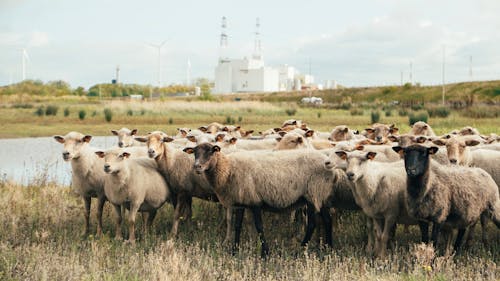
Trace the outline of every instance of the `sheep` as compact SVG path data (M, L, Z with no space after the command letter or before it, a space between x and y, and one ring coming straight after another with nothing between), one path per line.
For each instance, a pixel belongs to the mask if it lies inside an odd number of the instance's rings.
M95 150L89 143L93 136L88 135L84 135L78 132L70 132L64 136L57 135L53 138L58 142L64 145L62 155L65 162L71 161L72 173L72 185L73 191L84 199L85 207L84 215L85 219L84 234L87 237L90 233L90 221L89 221L91 205L91 198L98 198L97 218L98 220L97 231L97 235L102 235L102 214L106 199L104 188L104 180L106 175L102 168L104 164L103 160L95 155Z
M472 154L468 146L475 146L481 143L476 139L468 137L452 135L447 135L447 138L442 138L433 140L432 142L437 145L446 146L447 155L448 157L449 163L453 164L462 165L468 166L472 164Z
M135 158L129 159L131 155L130 150L122 149L112 149L107 151L96 151L95 154L104 160L103 170L109 175L105 179L104 190L107 198L114 206L116 217L116 238L121 240L121 206L125 207L129 210L128 214L129 232L129 242L135 243L135 219L138 211L148 213L148 217L146 227L150 230L158 209L166 202L171 199L169 189L164 179L157 170L157 166L154 160L147 158Z
M259 140L255 140L241 139L236 142L236 148L240 150L269 150L273 149L276 145L278 141L274 138L264 138L266 139Z
M469 126L465 126L467 127L464 127L458 131L458 135L462 136L471 135L480 135L479 131L475 128Z
M282 210L295 207L304 203L304 198L309 206L317 212L321 210L325 201L331 193L334 174L324 168L325 155L314 150L296 150L293 154L286 151L262 152L236 152L229 154L221 154L220 146L205 143L192 148L184 148L185 153L195 153L194 170L199 174L204 174L220 201L225 207L242 207L249 208L252 212L255 224L261 243L261 256L265 257L269 252L269 248L265 239L261 215L261 209ZM241 222L245 209L239 208L236 211L235 230L235 238L233 244L233 250L237 249L240 240ZM327 243L331 244L331 236L327 238ZM291 175L302 175L297 178Z
M384 144L388 142L389 142L388 136L391 134L396 134L398 130L400 129L396 128L394 124L388 125L378 123L374 123L371 128L366 128L363 134L367 139L375 140L376 144Z
M187 137L188 133L192 132L190 128L177 128L177 133L175 137L176 139L185 138Z
M411 129L409 133L407 134L417 136L419 135L426 136L436 136L436 135L432 129L431 126L426 123L422 121L416 121L411 127Z
M328 139L332 141L346 141L351 140L356 138L355 135L355 131L354 131L350 129L345 125L339 125L334 128L331 133Z
M383 258L386 254L387 244L391 235L391 231L396 227L396 223L400 223L408 225L420 224L422 231L422 241L427 243L428 227L426 223L417 221L415 218L409 216L405 206L405 199L406 178L402 161L391 163L385 163L373 161L377 153L371 151L367 152L359 151L350 152L338 151L335 153L342 159L347 161L346 174L349 180L353 182L352 191L357 204L361 207L363 211L366 215L374 220L375 231L376 235L375 246L375 254Z
M211 188L206 178L202 175L195 173L192 168L195 160L181 150L176 150L169 144L173 139L169 137L164 133L159 131L155 131L142 138L138 138L138 140L147 144L149 157L155 160L158 166L158 169L165 179L171 191L175 208L174 211L174 221L171 232L172 236L177 236L179 223L182 218L190 219L191 215L191 209L192 197L214 202L218 201L217 197ZM232 215L231 209L226 209L226 219L227 225L225 243L230 240Z
M285 134L282 138L277 138L278 142L276 144L274 148L274 150L286 150L293 149L308 148L312 148L312 146L308 140L302 135L298 133L292 131L290 132Z
M220 131L221 131L224 126L224 125L221 124L216 122L213 122L206 126L202 126L198 129L200 130L204 133L215 134Z
M119 130L111 130L112 134L118 137L118 146L120 147L124 147L139 146L143 145L142 143L135 141L134 137L136 136L138 130L134 129L130 130L130 129L124 127Z
M233 137L240 138L242 138L242 134L240 132L241 127L239 126L229 125L225 125L221 130L221 131L226 132Z
M500 201L498 188L491 176L482 169L456 166L443 166L431 160L429 156L438 152L438 147L434 146L428 147L416 144L408 147L397 146L393 148L396 152L403 154L407 176L406 199L406 204L410 215L420 220L425 220L433 223L432 239L435 247L438 235L442 227L458 228L458 233L453 249L458 252L465 232L467 228L474 225L480 218L491 217L498 228L500 228Z

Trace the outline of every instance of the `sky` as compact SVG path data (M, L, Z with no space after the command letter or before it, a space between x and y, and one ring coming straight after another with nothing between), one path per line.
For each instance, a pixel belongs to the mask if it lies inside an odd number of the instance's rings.
M26 68L26 78L45 81L65 80L75 87L82 86L86 88L98 83L110 82L115 76L115 69L119 65L121 83L157 84L158 49L149 46L167 40L161 54L162 74L162 85L186 83L189 59L192 78L202 77L214 79L214 71L220 52L221 17L227 17L228 46L226 54L234 59L252 55L254 47L255 19L259 17L262 51L266 65L275 66L286 64L293 66L303 73L311 73L319 83L332 79L345 86L369 86L392 85L410 81L410 63L412 67L412 80L427 86L442 83L443 49L445 65L445 79L447 83L463 81L500 79L500 0L368 0L336 1L257 0L249 1L223 0L201 1L185 0L181 1L91 0L82 1L64 0L0 0L0 86L22 80L22 50L26 48L29 58Z

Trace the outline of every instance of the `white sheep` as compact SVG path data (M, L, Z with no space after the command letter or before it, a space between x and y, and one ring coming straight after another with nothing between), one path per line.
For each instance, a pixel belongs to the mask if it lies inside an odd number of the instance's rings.
M105 151L96 151L95 154L104 159L104 164L102 168L108 175L105 179L104 190L107 198L114 205L117 220L116 231L116 238L121 239L121 206L128 209L129 238L128 242L135 243L135 221L137 212L148 212L148 218L145 226L150 229L158 209L168 200L170 200L170 192L166 182L159 172L155 161L148 158L130 158L131 154L130 149L112 149Z
M105 162L95 154L96 149L90 146L89 142L93 137L76 132L70 132L64 136L57 135L53 138L58 142L64 145L62 154L64 161L70 161L72 169L72 185L73 191L84 199L85 207L84 218L85 216L85 235L90 234L90 224L89 220L92 198L98 198L97 218L98 220L97 231L97 235L102 235L102 214L106 198L104 190L104 179L106 175L102 168Z
M138 130L134 129L130 130L130 129L124 127L119 130L111 130L112 134L118 137L118 146L121 147L142 146L143 146L143 144L139 142L137 142L134 138L137 134Z

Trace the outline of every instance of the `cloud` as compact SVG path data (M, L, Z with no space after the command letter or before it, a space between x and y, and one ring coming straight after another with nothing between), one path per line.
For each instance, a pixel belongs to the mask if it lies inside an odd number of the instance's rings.
M31 33L28 45L32 47L39 47L47 45L49 42L49 38L47 33L43 32L36 31L32 33Z
M47 33L38 31L34 31L32 32L26 33L4 32L0 33L0 46L29 47L42 47L48 45L49 41L49 37Z

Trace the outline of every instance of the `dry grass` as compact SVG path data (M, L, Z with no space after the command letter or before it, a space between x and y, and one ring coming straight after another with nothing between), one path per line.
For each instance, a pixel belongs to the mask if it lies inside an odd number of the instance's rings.
M192 224L183 224L178 240L168 240L166 233L171 227L172 206L163 207L155 223L155 234L151 236L139 235L139 242L134 246L113 240L112 208L106 207L104 217L104 228L106 233L103 237L83 239L80 234L83 229L82 202L71 194L70 188L52 185L23 187L6 183L0 183L0 280L320 280L497 280L500 276L500 235L498 229L489 228L489 246L485 247L477 241L466 253L458 257L437 257L433 249L424 245L414 244L418 236L417 228L410 228L411 233L405 234L398 230L396 248L387 260L373 260L363 253L364 237L361 221L357 215L348 213L342 215L339 224L335 229L335 245L333 250L322 248L317 235L306 250L299 246L299 239L302 235L302 225L288 223L288 218L266 215L264 219L272 251L271 257L266 261L260 260L254 230L246 224L241 241L247 241L236 256L229 255L228 250L220 245L224 234L221 212L215 204L195 200ZM92 217L95 226L95 208Z

